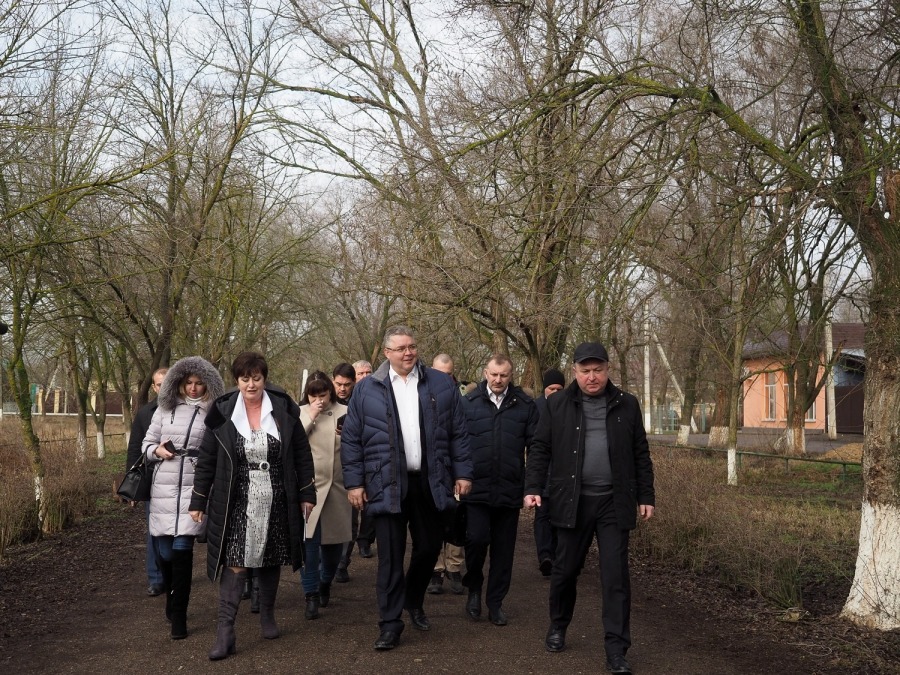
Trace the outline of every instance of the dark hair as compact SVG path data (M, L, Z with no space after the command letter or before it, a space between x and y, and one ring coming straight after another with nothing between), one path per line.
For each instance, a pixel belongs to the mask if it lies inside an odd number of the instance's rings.
M267 379L268 375L268 366L266 361L262 354L256 352L248 351L238 355L233 362L231 368L231 372L235 382L241 377L247 377L256 374L262 375L263 379Z
M305 405L309 404L309 395L317 396L329 392L332 403L337 401L336 392L332 381L327 374L321 371L314 371L309 377L306 384L300 404Z
M356 376L355 368L350 363L342 362L335 366L332 372L332 378L339 376L351 379L355 382Z

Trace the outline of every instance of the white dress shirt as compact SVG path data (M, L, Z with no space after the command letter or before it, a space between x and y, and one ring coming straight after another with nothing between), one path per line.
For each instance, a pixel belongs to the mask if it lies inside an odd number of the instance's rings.
M495 404L498 409L500 408L505 397L508 391L508 386L501 394L495 394L488 386L489 399Z
M390 378L399 416L400 427L407 464L407 471L421 471L422 459L422 450L421 433L419 419L418 375L417 367L413 369L405 379L390 367Z

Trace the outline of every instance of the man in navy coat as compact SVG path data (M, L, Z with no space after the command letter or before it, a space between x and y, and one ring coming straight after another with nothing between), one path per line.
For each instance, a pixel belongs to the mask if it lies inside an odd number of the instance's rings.
M404 627L402 612L408 610L413 627L424 632L431 628L423 608L425 593L442 544L445 518L457 507L456 495L466 495L470 490L473 471L461 398L452 377L421 364L413 331L405 326L394 326L385 332L383 352L387 360L373 375L362 380L355 389L341 435L341 453L344 482L352 505L374 519L378 557L376 588L380 634L374 645L377 651L396 648ZM413 542L409 570L403 570L408 530Z

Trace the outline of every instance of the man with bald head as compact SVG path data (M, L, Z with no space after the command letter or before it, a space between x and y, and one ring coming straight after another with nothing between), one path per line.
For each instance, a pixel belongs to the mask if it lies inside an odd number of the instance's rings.
M429 594L443 594L443 579L447 579L452 594L461 595L463 591L461 569L464 558L464 551L462 547L449 543L445 543L436 563L431 580L427 588ZM454 362L450 354L442 353L433 357L432 368L449 375L456 381L454 374Z

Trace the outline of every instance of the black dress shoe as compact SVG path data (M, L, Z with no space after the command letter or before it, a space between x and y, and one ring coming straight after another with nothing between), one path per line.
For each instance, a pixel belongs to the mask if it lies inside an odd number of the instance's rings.
M359 553L362 558L368 559L373 557L373 554L371 550L371 546L368 542L360 541L358 543Z
M544 577L548 577L551 575L553 563L551 559L545 559L540 562L539 568L541 573Z
M165 587L161 584L150 584L147 589L147 595L151 597L155 597L160 595L164 593Z
M481 614L481 594L477 591L469 591L466 607L466 612L471 618L476 620L480 618Z
M399 633L392 631L382 631L374 644L374 648L377 650L389 650L394 648L399 645L400 637Z
M429 594L443 594L443 578L442 573L438 572L433 573L433 574L430 582L425 591Z
M563 628L559 628L551 626L547 634L545 641L545 646L548 652L559 652L563 650L565 646L565 636L566 630Z
M623 674L631 674L632 672L630 665L624 655L620 654L608 655L606 666L608 671L612 673Z
M349 582L350 579L347 568L338 567L335 572L334 581L340 583L344 583Z
M423 609L411 609L409 611L412 624L415 628L422 631L426 631L430 630L430 623L425 614Z
M508 620L505 614L500 607L495 610L489 609L489 621L493 624L499 626L505 626L508 624Z

